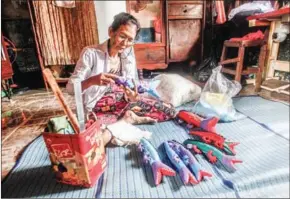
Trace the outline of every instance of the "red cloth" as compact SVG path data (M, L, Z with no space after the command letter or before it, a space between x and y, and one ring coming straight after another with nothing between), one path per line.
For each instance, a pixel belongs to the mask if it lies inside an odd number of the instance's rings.
M241 38L231 38L230 41L249 41L260 40L264 38L264 36L263 31L262 33L259 29L257 32L251 33L248 34Z
M226 18L224 4L224 0L216 0L215 2L216 10L218 14L217 15L216 23L218 24L222 24L226 22Z
M142 117L149 117L155 119L160 122L169 120L175 117L175 110L173 106L164 102L156 100L143 97L139 100L140 101L127 103L124 97L124 91L114 84L113 86L109 88L102 98L97 102L93 110L98 119L104 124L110 124L116 122L119 118L123 116L127 110L133 111L137 116Z
M161 30L162 28L161 27L162 23L161 25L161 20L160 19L156 19L156 21L155 19L153 23L155 32L160 33L161 35Z

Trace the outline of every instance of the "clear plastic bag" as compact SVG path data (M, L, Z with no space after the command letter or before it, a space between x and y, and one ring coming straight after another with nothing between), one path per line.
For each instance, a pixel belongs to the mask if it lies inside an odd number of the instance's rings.
M242 87L240 83L236 81L231 81L226 78L221 72L221 65L212 70L212 74L205 85L202 91L201 96L194 108L194 112L205 117L210 117L214 116L220 118L220 121L225 122L229 122L240 119L245 117L243 114L237 113L233 105L232 97L238 94Z

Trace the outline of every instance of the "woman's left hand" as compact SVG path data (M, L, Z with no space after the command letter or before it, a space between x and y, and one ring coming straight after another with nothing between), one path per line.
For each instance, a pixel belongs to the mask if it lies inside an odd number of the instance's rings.
M140 98L138 91L138 87L136 85L135 81L133 80L134 87L133 90L126 86L125 88L122 84L121 88L124 90L125 95L124 96L126 101L129 102L135 102L139 100Z

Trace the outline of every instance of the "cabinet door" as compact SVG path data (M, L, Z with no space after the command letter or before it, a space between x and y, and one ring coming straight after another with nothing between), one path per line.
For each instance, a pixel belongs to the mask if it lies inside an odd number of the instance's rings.
M186 19L184 20L169 20L169 57L170 61L182 61L186 60L189 56L195 56L190 58L194 60L199 57L200 53L200 44L201 36L200 38L201 26L201 20L190 19L190 20Z

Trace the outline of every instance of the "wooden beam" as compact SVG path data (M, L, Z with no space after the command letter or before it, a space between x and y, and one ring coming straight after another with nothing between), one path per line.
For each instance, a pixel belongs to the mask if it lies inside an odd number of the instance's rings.
M271 68L273 68L274 72L276 70L286 72L290 72L290 63L289 61L273 60L272 60L270 64Z
M73 129L74 129L75 133L80 133L80 129L78 124L78 120L75 115L72 111L67 104L62 92L57 84L57 83L50 70L50 69L47 68L43 70L43 74L45 77L54 94L60 103L65 113L68 117Z
M266 27L271 25L271 22L267 21L265 21L253 19L254 20L249 20L249 27L265 27L266 25Z
M140 69L154 70L159 69L165 69L167 68L167 64L163 63L157 63L153 65L151 64L137 64L137 68Z
M257 67L247 67L247 69L242 71L242 75L255 74L259 72L259 68Z
M282 18L281 22L286 23L286 22L289 23L290 21L290 14L286 14L288 15L283 15Z
M272 57L276 57L274 56L273 55L273 48L272 50L273 41L272 37L276 26L276 22L271 22L271 26L270 26L268 39L267 44L267 52L265 64L266 71L265 72L267 78L271 72L272 75L272 72L270 70L270 58ZM274 54L276 54L275 51Z
M240 60L239 56L238 58L236 58L225 60L220 62L220 64L224 65L225 64L236 63L240 61Z
M255 74L259 72L259 68L253 67L247 67L247 69L242 71L241 73L242 75ZM222 70L223 73L225 73L229 74L234 75L236 74L236 70L223 67Z
M284 8L270 12L268 12L260 14L247 17L247 20L258 19L267 19L281 17L284 15L286 15L290 13L290 7L286 7L288 8Z
M223 67L222 70L223 73L232 74L230 75L235 75L236 74L236 70L234 70L226 68Z
M172 0L167 1L168 3L169 4L203 4L204 1L202 0L193 0L195 1L191 0L184 1L180 0L174 0L176 1Z
M69 79L70 78L56 78L56 82L59 83L67 83Z
M171 15L167 17L169 18L168 19L172 20L177 19L202 19L202 15L201 17L191 16L185 16L179 15L181 16L177 15Z

